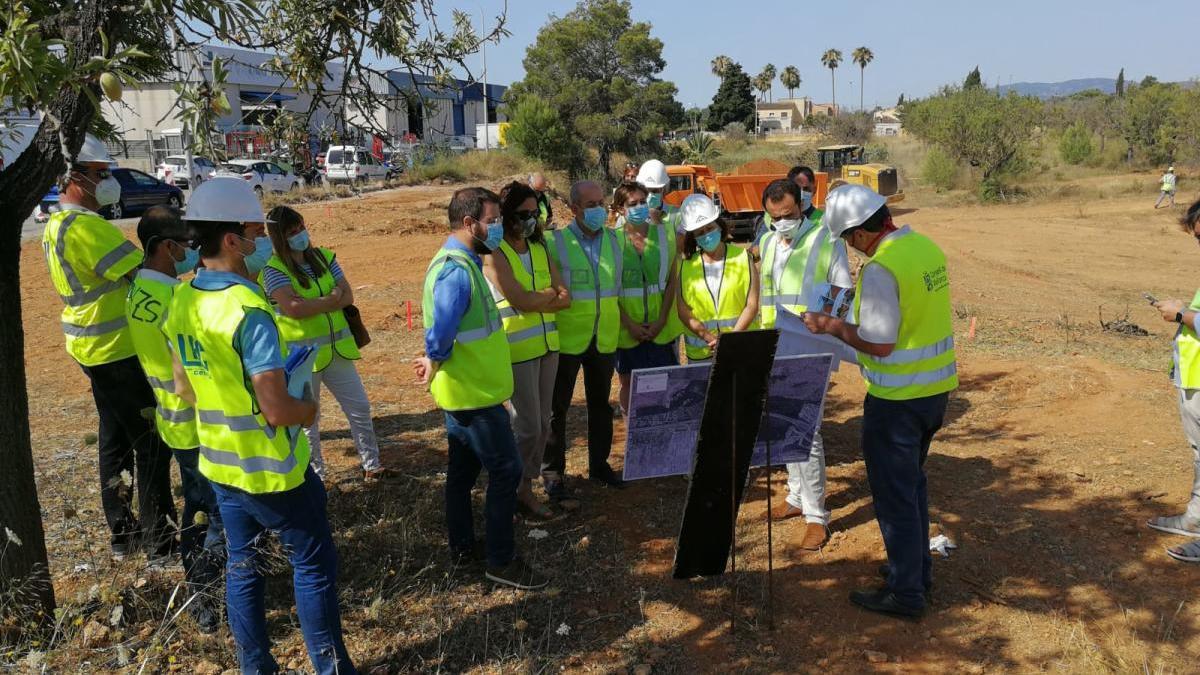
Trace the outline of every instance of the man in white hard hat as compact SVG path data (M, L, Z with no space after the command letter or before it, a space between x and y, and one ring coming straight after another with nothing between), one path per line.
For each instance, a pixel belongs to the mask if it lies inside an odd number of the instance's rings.
M271 654L263 596L266 581L261 566L260 537L270 530L279 538L293 568L296 607L309 656L318 673L355 673L342 638L337 589L337 553L328 524L325 488L309 464L310 450L302 428L311 425L317 411L308 388L304 398L295 398L289 390L284 351L272 308L255 279L272 254L262 207L248 184L236 178L216 177L201 184L193 192L185 217L191 240L198 245L203 267L191 282L179 286L173 294L162 329L172 350L175 393L195 406L199 447L198 468L212 485L227 537L226 610L242 673L275 673L279 667Z
M834 297L835 292L853 287L845 244L805 216L806 201L800 187L791 179L778 179L769 184L763 195L764 212L772 218L774 228L762 239L760 273L760 307L761 325L765 328L775 328L779 311L800 315L807 311L825 311L820 296ZM807 523L799 545L800 550L817 551L827 542L830 512L826 507L826 476L823 440L819 433L814 435L808 456L803 462L788 463L788 497L772 514L779 520L802 516ZM828 293L818 292L819 287L830 288ZM812 349L820 349L815 341Z
M136 357L124 314L125 300L131 280L142 261L142 252L97 211L120 200L120 185L109 171L114 161L101 141L88 133L60 189L60 210L51 216L43 234L43 247L51 279L65 306L60 317L68 352L89 378L99 420L98 446L101 505L111 533L111 554L121 560L141 543L154 565L165 564L173 552L175 511L170 488L170 451L161 442L142 410L155 408L155 400ZM135 482L138 496L138 517L131 510L131 494Z
M1161 186L1160 195L1155 205L1155 209L1158 209L1164 199L1169 199L1169 203L1168 208L1175 206L1174 200L1177 178L1175 174L1173 166L1170 165L1160 180Z
M664 202L665 194L669 185L669 177L666 166L660 160L652 159L643 163L639 169L634 182L641 184L648 190L647 205L650 209L650 222L656 225L664 222L669 226L674 228L677 235L683 234L682 222L678 215L678 208ZM682 237L677 237L677 241L682 241Z
M846 185L829 194L823 222L828 231L868 258L859 276L852 321L810 311L803 318L812 332L829 334L855 348L867 386L862 425L862 446L875 511L889 561L879 571L887 580L882 588L851 592L851 601L871 611L911 618L922 616L932 587L927 487L923 466L933 437L942 426L949 393L958 386L949 284L944 253L934 242L906 227L896 228L883 197L862 185Z

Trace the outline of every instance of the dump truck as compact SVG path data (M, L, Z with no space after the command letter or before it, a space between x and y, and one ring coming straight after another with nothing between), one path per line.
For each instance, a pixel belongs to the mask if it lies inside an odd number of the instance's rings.
M847 183L864 185L886 197L889 204L904 200L904 194L899 188L897 171L894 167L879 163L867 163L863 161L863 146L847 144L818 147L818 185L814 193L814 203L819 207L823 207L828 190L828 184L835 180L841 180Z
M731 225L735 240L750 241L763 214L762 201L763 190L773 181L787 176L788 165L772 160L756 160L743 165L730 174L718 174L706 165L673 165L666 167L670 182L663 202L678 207L689 194L699 193L708 195L721 210L723 219Z

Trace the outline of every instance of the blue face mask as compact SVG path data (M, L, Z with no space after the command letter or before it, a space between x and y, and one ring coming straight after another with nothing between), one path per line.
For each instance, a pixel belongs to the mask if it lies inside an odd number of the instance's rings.
M696 238L697 245L706 252L712 252L717 248L721 241L722 230L717 229Z
M802 202L801 209L806 212L812 205L813 193L807 190L802 190Z
M310 237L307 230L302 230L302 231L292 236L287 238L287 242L290 248L294 251L301 252L307 250L310 245Z
M585 209L583 215L583 223L590 231L594 232L603 228L607 220L607 211L602 205Z
M255 249L251 254L244 254L244 262L246 266L248 274L255 276L264 268L271 257L273 252L271 242L269 238L265 236L261 236L254 239ZM246 241L252 241L244 237L240 237Z
M661 210L663 203L663 198L661 193L650 193L647 198L647 204L648 208Z
M502 220L497 219L487 224L487 232L486 239L482 241L483 245L490 251L496 250L503 239L504 232Z
M185 248L184 260L174 260L175 274L180 275L193 271L198 265L200 258L198 250L191 248Z
M649 217L649 207L647 203L641 205L633 206L626 209L626 218L627 222L637 225L645 223Z

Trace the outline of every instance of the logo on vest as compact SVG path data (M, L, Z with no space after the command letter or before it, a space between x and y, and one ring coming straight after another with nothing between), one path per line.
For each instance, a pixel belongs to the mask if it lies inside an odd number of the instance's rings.
M203 357L204 349L202 345L194 336L179 334L177 338L178 353L182 365L193 373L207 375L208 371L207 361Z
M929 292L939 291L948 286L948 281L946 268L944 265L934 270L923 272L923 278L926 289Z

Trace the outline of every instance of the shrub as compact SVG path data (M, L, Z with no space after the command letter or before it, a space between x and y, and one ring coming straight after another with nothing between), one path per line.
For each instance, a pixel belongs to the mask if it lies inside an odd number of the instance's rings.
M576 173L582 168L585 160L583 148L576 137L570 133L553 107L536 95L524 95L510 110L510 124L506 136L507 142L527 156L544 163L550 167Z
M923 181L941 191L953 188L958 172L958 166L952 158L939 148L935 146L928 151L921 166L921 176Z
M1094 153L1094 149L1090 132L1082 123L1076 123L1067 128L1060 139L1058 147L1060 156L1064 162L1073 165L1083 164L1091 159Z

